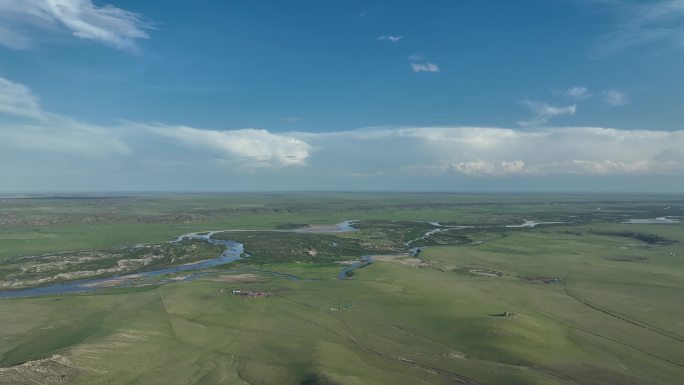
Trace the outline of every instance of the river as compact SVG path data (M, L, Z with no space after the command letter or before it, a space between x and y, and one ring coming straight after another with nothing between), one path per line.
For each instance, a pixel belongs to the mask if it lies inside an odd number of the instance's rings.
M245 253L243 244L238 242L211 238L214 234L222 232L266 231L305 233L337 233L359 231L352 225L357 221L349 220L333 225L321 225L289 230L218 230L184 234L179 236L174 242L179 242L185 240L199 240L224 247L223 253L216 258L192 263L153 270L106 277L79 280L33 288L5 291L0 291L0 299L87 292L106 288L127 287L135 284L140 285L143 280L164 275L201 270L234 262L241 259ZM355 270L368 266L374 262L372 256L366 255L338 273L338 279L343 280L349 278ZM428 222L437 228L429 231L421 237L406 243L406 247L418 239L424 239L435 233L457 229L471 228L475 226L444 226L436 222ZM518 228L533 227L544 224L557 224L563 222L544 222L526 221L522 224L504 226L511 228ZM195 273L184 277L168 279L160 282L181 281L194 279L206 275L201 273ZM269 271L262 271L268 274L272 274L290 279L298 279L296 276ZM414 256L422 250L415 246L408 252Z
M238 242L211 238L214 234L227 231L245 231L243 230L215 230L181 235L174 242L179 242L185 240L199 240L224 247L223 253L216 258L182 265L167 267L159 269L98 278L87 279L61 283L32 288L6 291L0 291L0 299L87 292L106 288L127 287L147 279L169 274L196 271L226 264L240 260L244 254L244 245ZM345 221L335 225L325 226L316 226L291 230L273 230L279 232L334 233L357 231L352 225L355 221ZM363 260L354 264L344 271L349 272L372 263L372 257L369 262ZM299 279L291 275L268 271L263 272L291 279ZM186 280L198 278L202 274L193 274L175 280Z

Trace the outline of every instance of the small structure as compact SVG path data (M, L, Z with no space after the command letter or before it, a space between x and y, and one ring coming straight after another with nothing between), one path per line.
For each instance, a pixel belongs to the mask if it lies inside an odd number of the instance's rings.
M502 313L497 314L493 314L490 316L501 317L510 317L515 316L519 313L515 312L505 311Z
M269 296L273 294L270 292L260 291L244 290L236 289L232 289L232 291L231 291L233 295L238 296L250 298L264 298ZM223 293L223 288L222 291Z

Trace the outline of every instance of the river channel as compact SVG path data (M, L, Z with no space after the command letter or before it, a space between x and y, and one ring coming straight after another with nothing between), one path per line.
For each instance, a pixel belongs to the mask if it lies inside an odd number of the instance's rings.
M249 230L220 230L185 234L178 237L174 242L179 242L185 240L198 240L221 246L225 249L217 258L153 270L98 278L94 278L24 289L7 291L0 291L0 299L87 292L100 289L131 286L145 280L156 277L206 269L234 262L241 259L245 255L243 244L235 241L215 239L213 235L220 232L239 231L251 231ZM335 233L357 231L353 226L353 221L345 221L335 225L327 226L316 226L291 230L273 230L278 232L321 233ZM338 279L345 279L350 276L352 271L372 263L372 257L364 256L361 261L357 262L346 268L338 275ZM204 274L192 274L175 280L188 280L200 277ZM265 273L278 275L290 279L298 279L294 276L267 271Z

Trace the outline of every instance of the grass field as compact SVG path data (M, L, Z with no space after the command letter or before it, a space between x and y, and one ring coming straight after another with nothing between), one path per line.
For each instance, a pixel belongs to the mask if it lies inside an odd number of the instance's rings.
M177 196L71 199L4 199L0 201L0 259L47 253L76 252L167 241L187 232L228 229L283 229L298 224L330 224L349 219L361 220L358 232L328 235L252 232L239 235L254 259L219 267L196 280L146 286L99 290L83 294L0 300L0 384L60 383L81 384L377 384L680 384L684 371L684 224L622 224L626 219L684 215L684 199L680 196L621 196L390 194L331 194ZM338 280L339 261L374 252L398 255L378 260L346 280ZM451 230L421 241L420 264L408 263L405 244L435 227L427 222L476 227ZM254 290L273 294L262 299L233 296L231 289ZM504 227L527 220L566 223L525 228Z

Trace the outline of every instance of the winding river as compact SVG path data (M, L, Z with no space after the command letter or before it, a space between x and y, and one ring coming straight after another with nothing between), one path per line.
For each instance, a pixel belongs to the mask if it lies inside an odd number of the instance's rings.
M224 232L267 231L280 232L313 233L337 233L359 231L352 225L357 221L349 220L333 225L325 225L313 226L289 230L221 230L192 233L181 235L174 242L179 242L185 240L199 240L224 247L223 253L214 259L207 260L153 270L105 277L79 280L68 282L18 290L0 291L0 299L87 292L107 288L114 288L145 284L144 280L165 275L201 270L227 264L241 259L245 253L243 244L235 241L216 239L212 237L215 233ZM339 272L337 278L341 280L349 278L355 270L362 268L374 263L372 256L366 255ZM428 222L437 228L429 231L421 237L405 243L410 247L411 243L417 240L426 238L435 233L456 229L473 228L473 226L444 226L436 222ZM188 274L184 277L171 278L154 282L155 284L176 281L184 281L198 278L207 275L201 272ZM511 228L523 228L546 224L558 224L563 222L544 222L526 221L522 224L504 226ZM289 279L300 280L296 276L270 271L259 271ZM422 249L418 247L409 249L409 255L416 256Z
M0 291L0 299L87 292L107 288L125 287L140 283L142 280L170 274L195 271L205 269L230 263L241 259L244 254L244 245L238 242L211 238L215 233L230 231L253 231L251 230L219 230L213 231L185 234L178 237L174 242L179 242L185 240L199 240L224 247L223 253L214 259L207 260L153 270L98 278L80 280L32 288L7 291ZM272 230L280 232L335 233L357 231L353 226L354 221L345 221L332 226L316 226L291 230ZM356 262L342 272L337 278L344 279L354 270L366 266L372 262L371 256L365 256L360 262ZM289 279L299 279L292 275L268 271L263 272ZM192 274L175 280L188 280L200 277L204 274ZM166 281L173 281L173 278Z
M338 275L338 279L343 280L349 278L353 273L353 271L367 266L373 263L374 259L369 255L365 255L367 256L362 256L360 261L357 261L353 263L348 267L342 270Z

